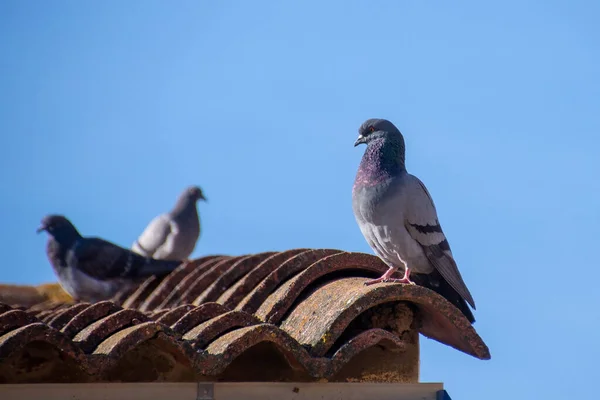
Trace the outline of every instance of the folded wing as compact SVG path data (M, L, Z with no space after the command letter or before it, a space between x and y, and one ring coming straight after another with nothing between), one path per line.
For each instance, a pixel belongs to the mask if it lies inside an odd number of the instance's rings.
M420 244L428 260L452 288L475 309L475 303L464 281L452 256L449 244L439 223L434 203L427 189L419 179L410 175L408 191L409 191L408 201L406 206L405 225L411 237Z
M163 214L158 216L153 219L132 246L132 251L145 256L151 257L155 257L161 249L161 247L165 245L173 231L172 222L168 216Z

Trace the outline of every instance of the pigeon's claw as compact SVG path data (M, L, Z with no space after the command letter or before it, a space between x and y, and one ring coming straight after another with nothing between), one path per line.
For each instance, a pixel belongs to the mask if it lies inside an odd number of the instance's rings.
M383 282L388 282L396 269L393 267L388 267L390 268L379 278L372 280L367 281L363 284L368 285L370 285Z
M383 282L387 282L387 280L382 277L375 279L366 281L365 280L364 285L367 285L366 286L374 284Z
M415 285L415 283L409 279L407 278L403 278L399 279L395 278L391 278L386 280L383 282L390 283L400 283L412 285Z
M414 285L416 284L409 279L410 273L410 269L406 267L404 277L399 279L395 278L391 278L391 277L395 270L395 268L391 267L379 278L363 282L366 285L370 285L383 282L386 283L400 283Z

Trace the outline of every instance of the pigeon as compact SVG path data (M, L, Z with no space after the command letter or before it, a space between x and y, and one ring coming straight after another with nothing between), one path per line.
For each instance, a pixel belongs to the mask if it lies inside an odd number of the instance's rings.
M461 311L472 324L475 320L467 302L475 311L475 303L457 267L447 239L442 230L433 201L425 185L415 176L407 172L405 165L405 145L403 136L393 123L384 119L368 119L359 127L359 135L353 146L366 144L366 148L359 166L352 189L352 202L355 218L364 237L377 256L385 262L389 269L379 278L364 282L368 285L384 282L397 282L407 284L417 284L430 288L444 297ZM397 270L404 271L404 276L398 280L390 277Z
M76 300L88 302L96 302L110 299L120 290L125 289L149 276L164 276L180 265L182 261L174 261L156 260L142 256L124 248L100 238L92 237L83 237L69 220L61 215L47 215L42 220L37 233L45 231L49 234L46 250L47 256L64 290Z
M169 260L187 260L194 249L200 234L200 222L196 205L198 200L206 200L201 189L196 186L190 186L181 193L173 209L169 212L155 217L148 225L136 241L131 245L131 250L139 254L156 259Z

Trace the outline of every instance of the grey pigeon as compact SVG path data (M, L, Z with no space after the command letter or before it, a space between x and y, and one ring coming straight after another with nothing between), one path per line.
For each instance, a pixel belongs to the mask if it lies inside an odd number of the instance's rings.
M466 302L475 310L474 301L457 267L448 242L439 223L434 203L424 184L416 177L408 173L405 166L405 145L403 136L391 122L384 119L369 119L360 126L358 139L354 143L355 147L361 144L367 145L355 178L352 194L354 216L364 237L373 250L389 267L388 271L379 278L364 283L368 285L383 282L396 282L421 285L436 291L456 306L473 323L474 317ZM404 270L404 277L400 279L390 278L397 269Z
M152 275L159 276L164 276L180 265L182 261L174 261L156 260L142 256L103 239L92 237L83 237L69 220L61 215L49 215L43 218L37 232L47 231L49 235L46 251L49 260L64 290L77 300L89 302L95 302L110 299L121 289L125 289L132 284Z
M198 199L206 200L201 189L196 186L190 186L181 193L173 209L169 212L158 216L153 219L138 238L132 245L131 250L139 254L156 259L171 260L178 260L187 259L193 251L200 234L200 223L197 208Z

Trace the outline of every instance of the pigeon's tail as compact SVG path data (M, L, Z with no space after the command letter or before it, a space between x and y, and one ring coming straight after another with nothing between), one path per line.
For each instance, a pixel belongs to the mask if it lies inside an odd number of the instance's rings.
M138 268L134 268L131 275L136 278L142 278L152 276L162 276L167 275L183 263L183 261L175 260L161 260L149 258L141 257L138 256L141 262L138 264Z
M425 287L434 291L439 294L451 303L461 311L472 325L476 321L473 314L467 303L449 283L444 280L440 273L435 270L433 273L427 274L423 274L411 273L411 279L416 284Z

